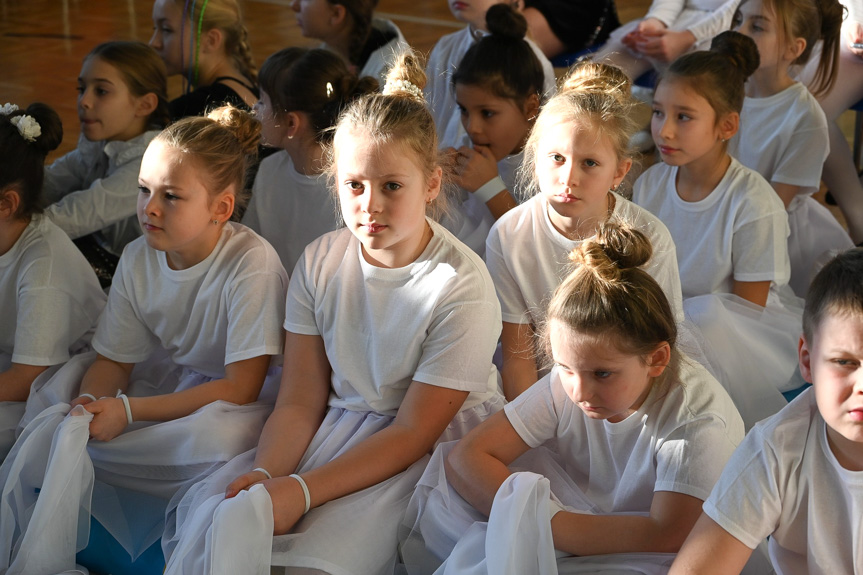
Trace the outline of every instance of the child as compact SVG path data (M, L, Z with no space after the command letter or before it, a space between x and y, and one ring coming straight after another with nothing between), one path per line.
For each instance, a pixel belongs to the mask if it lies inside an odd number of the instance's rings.
M459 115L452 82L452 75L460 65L468 50L488 33L486 14L490 7L500 4L500 0L481 0L468 3L450 1L450 7L453 15L459 20L469 25L458 32L446 35L439 39L430 54L427 66L427 75L429 79L425 91L439 134L440 146L459 146L464 142L466 134ZM543 82L540 94L549 96L554 92L556 79L552 65L532 40L524 38L541 67Z
M815 97L804 85L792 79L789 74L791 66L806 64L818 39L823 39L819 70L822 92L828 91L835 82L843 8L837 0L745 0L737 14L737 30L753 39L759 49L760 65L747 82L747 93L741 114L741 130L729 142L729 153L747 167L757 171L769 181L788 211L790 232L788 247L791 269L790 285L798 296L803 296L823 254L832 250L840 251L853 247L850 237L828 210L811 197L820 187L822 165L828 154L828 129L826 117Z
M60 144L62 137L62 123L54 110L42 104L33 104L23 111L14 105L7 104L0 109L0 300L3 304L0 308L0 462L12 446L32 384L40 375L43 380L51 376L49 368L67 361L72 353L86 350L94 327L105 303L105 297L91 268L66 235L42 214L41 193L46 155Z
M386 80L387 73L400 54L410 47L398 27L389 20L373 17L373 12L378 0L291 0L291 9L297 13L297 20L304 37L322 39L325 48L332 50L345 60L359 77L370 76L379 79L382 86Z
M283 341L279 325L288 279L272 247L248 228L229 222L259 140L260 125L246 113L233 108L219 108L206 117L187 118L166 129L150 144L141 164L137 213L145 235L128 246L120 261L107 306L92 342L96 353L74 357L47 384L73 405L65 428L57 427L71 408L65 402L48 409L25 428L0 472L5 488L3 501L5 522L0 528L0 567L11 558L11 572L36 572L50 560L55 572L74 567L75 528L80 508L91 509L92 469L99 470L91 513L133 556L159 538L168 500L222 463L254 446L271 405L257 398L272 398L264 384L274 356L279 355ZM84 478L89 468L89 480L55 483L60 477ZM79 531L78 542L86 541L87 528ZM34 485L42 487L35 502ZM52 444L51 460L44 460Z
M799 366L804 378L814 384L779 413L754 428L733 455L704 506L704 511L672 566L671 574L739 573L755 547L768 536L770 554L776 573L856 573L863 561L858 528L863 491L859 480L863 465L863 411L861 367L863 360L863 250L853 249L837 256L818 273L807 293L803 319L803 334L799 342Z
M524 39L527 28L525 19L508 4L497 4L488 9L486 17L489 34L470 47L452 77L452 85L466 138L472 146L463 145L457 150L451 148L445 152L455 159L455 182L461 188L458 200L443 225L480 255L484 254L486 237L493 222L516 205L515 175L522 162L524 145L539 109L543 85L541 65Z
M758 52L752 40L735 32L724 32L715 39L710 51L690 53L675 61L657 83L652 124L653 136L664 163L652 166L635 183L633 200L666 223L677 247L685 311L707 341L703 348L714 374L728 389L748 427L785 405L777 389L785 391L797 386L789 384L794 371L792 334L799 330L800 314L784 309L779 296L789 277L787 246L788 224L781 200L762 177L727 155L727 141L737 132L745 80L758 66Z
M458 442L440 446L420 482L409 509L418 511L416 525L437 562L446 558L453 545L468 528L440 573L459 573L458 566L486 563L490 568L470 573L512 574L536 571L537 566L554 562L556 548L561 572L596 573L603 562L625 563L635 573L659 572L635 569L643 563L668 565L696 520L701 501L706 498L729 456L743 437L743 424L728 395L704 368L676 351L677 322L661 287L642 268L652 254L647 236L622 224L609 222L571 252L577 267L556 290L547 309L542 341L554 364L552 372ZM551 490L537 495L532 481L511 483L513 470L529 470L545 476ZM506 560L505 572L492 567L494 559L485 550L499 550Z
M166 93L167 82L164 64L152 50L141 42L117 42L102 43L92 50L84 60L78 83L78 113L82 128L77 149L58 159L45 169L44 193L50 205L45 211L52 221L73 239L84 238L77 243L93 266L105 288L109 285L117 260L126 244L142 234L135 213L138 174L142 157L149 143L168 121Z
M272 55L264 62L260 73L261 99L255 106L256 117L261 121L263 144L284 150L262 161L254 185L250 205L243 218L243 222L268 240L276 249L286 270L292 271L306 246L314 239L338 227L336 209L324 174L324 150L331 140L331 128L345 104L357 96L377 90L377 80L370 78L359 79L348 71L344 61L332 52L320 49L287 48Z
M502 405L491 360L499 332L500 316L491 281L479 257L425 215L440 203L441 169L437 161L434 124L421 96L423 73L415 56L406 52L391 73L383 94L366 95L350 105L336 125L331 168L346 228L327 234L308 246L294 272L288 297L284 375L275 410L267 423L257 450L244 454L186 495L178 512L178 544L169 561L166 574L212 572L269 573L271 563L334 573L392 574L396 553L396 530L432 447L441 438L457 438Z
M539 379L534 354L534 327L542 325L544 308L551 294L570 271L567 255L584 240L593 236L598 226L612 216L626 220L649 237L653 246L653 257L645 268L662 286L679 321L683 319L682 302L675 247L668 230L656 217L616 193L632 163L627 142L635 129L630 113L633 101L629 93L630 83L618 68L584 61L570 72L557 95L544 106L525 148L525 187L537 192L533 198L505 215L492 229L487 242L486 260L501 302L503 323L502 340L503 361L502 374L505 395L511 400Z
M248 35L237 0L156 0L153 7L153 34L149 43L166 64L168 76L182 74L186 81L186 93L170 102L170 116L173 121L188 116L204 115L216 107L227 105L249 110L258 99L257 82L257 71L248 41Z

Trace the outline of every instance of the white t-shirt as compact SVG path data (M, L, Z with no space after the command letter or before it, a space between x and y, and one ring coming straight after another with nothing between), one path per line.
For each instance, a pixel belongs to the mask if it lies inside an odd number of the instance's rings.
M539 324L545 315L544 310L553 292L573 268L568 256L581 242L567 238L555 229L549 218L547 201L542 194L537 194L527 202L503 215L489 233L486 250L486 261L501 303L503 321L516 324ZM675 245L665 225L649 212L615 194L614 215L646 234L653 246L653 256L644 268L662 288L678 321L683 319L682 297Z
M491 280L481 259L438 224L430 222L434 235L423 253L412 263L404 267L391 269L371 266L362 255L360 242L346 229L331 232L309 245L296 267L288 293L284 329L297 334L322 336L332 370L330 406L358 411L374 411L388 416L396 413L412 381L471 392L462 409L470 408L492 396L497 390L497 372L491 361L501 329L500 310Z
M676 245L683 298L714 293L732 293L734 280L746 282L772 281L775 287L786 284L791 276L786 242L789 232L787 216L782 201L764 178L732 158L731 164L717 187L703 201L686 202L678 195L675 182L678 168L662 163L653 166L638 178L634 186L633 201L658 217L667 227Z
M210 377L224 377L225 365L263 355L279 356L282 352L283 334L280 325L288 279L275 251L265 240L244 226L228 222L224 227L217 245L205 260L185 270L172 270L168 265L165 253L149 247L144 237L129 244L121 257L112 285L106 310L99 323L93 342L96 351L112 360L127 363L138 363L145 360L158 348L166 350L175 363Z
M488 34L482 31L472 32L471 27L467 26L461 30L441 37L430 54L426 68L427 80L425 95L437 129L439 147L458 147L466 136L456 102L451 80L453 73L470 47L480 38ZM552 65L535 43L526 39L542 67L545 76L544 87L546 99L552 96L555 90L556 78Z
M11 360L16 363L39 366L48 366L62 363L70 359L70 351L85 335L89 337L105 305L106 298L91 267L65 233L43 215L34 215L18 241L0 259L0 352L11 355Z
M827 442L826 425L817 408L814 389L808 389L780 412L756 425L733 455L704 506L704 512L735 538L753 549L770 534L769 551L775 570L782 575L829 575L859 573L863 564L863 476L863 472L849 471L840 465Z
M334 198L328 187L326 175L307 176L297 172L288 153L283 150L266 158L261 163L254 184L250 204L243 217L243 223L265 238L276 250L286 271L291 272L306 246L317 237L338 227Z
M138 178L143 155L150 142L160 131L154 129L128 141L90 142L80 135L77 149L61 157L45 168L44 192L47 201L52 203L45 211L56 224L73 239L101 231L102 247L119 257L127 243L140 236L141 232L136 213L138 190Z
M397 59L399 55L410 47L408 43L400 30L392 21L380 18L373 18L372 27L389 34L395 34L394 38L382 46L373 51L359 73L359 77L370 76L378 79L382 88L386 81L386 77L390 68Z
M530 447L535 448L550 440L563 468L596 508L598 513L649 513L655 491L669 491L706 499L729 457L745 435L743 423L730 398L718 382L699 364L683 356L677 380L652 390L639 410L619 423L591 419L567 396L560 382L556 368L505 407L505 413L517 433Z
M827 119L819 103L803 84L796 82L781 92L766 98L745 98L740 123L740 130L729 142L728 152L745 166L759 172L767 181L787 184L801 187L800 195L811 195L817 191L820 185L822 168L829 151L829 140Z

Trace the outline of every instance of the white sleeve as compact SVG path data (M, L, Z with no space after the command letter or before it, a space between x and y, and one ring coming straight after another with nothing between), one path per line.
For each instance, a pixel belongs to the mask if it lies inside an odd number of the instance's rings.
M742 0L727 0L724 4L688 29L695 37L696 43L704 41L711 40L720 33L730 29L734 14Z
M685 5L685 0L655 0L651 5L647 14L643 19L654 18L662 22L670 28L683 10Z
M104 229L117 222L136 216L138 179L142 156L135 156L129 161L117 167L115 171L106 177L97 179L88 188L69 193L46 209L47 215L73 239Z
M764 215L757 219L746 222L733 231L732 242L732 264L734 280L745 282L772 281L780 285L788 282L790 273L787 249L788 224L785 211Z
M277 270L266 269L233 280L232 285L228 286L228 312L227 345L225 351L225 365L239 361L265 355L277 356L282 354L284 342L281 323L285 315L284 305L287 285ZM277 265L281 267L280 261L263 263L260 267ZM277 260L274 252L266 256Z
M318 246L317 242L307 247L295 265L287 291L285 310L284 330L301 335L321 335L315 316L315 296L316 288L313 271L309 269L314 263L311 252L313 246Z
M560 414L552 390L554 370L525 391L514 400L504 406L504 412L516 432L527 445L533 448L556 436Z
M82 323L88 323L81 316L87 314L69 293L56 287L45 286L27 290L20 294L18 300L18 320L15 327L15 338L12 359L14 363L39 366L57 365L70 359L69 348L90 326L81 331Z
M81 150L76 149L57 159L44 169L44 179L43 192L46 202L53 203L58 201L67 194L85 186L87 169Z
M783 142L785 148L779 162L770 178L771 182L781 183L808 188L819 188L823 166L829 150L829 139L826 121L823 126L814 126L807 129L798 129L794 131L794 137L788 139Z
M498 226L493 226L486 241L486 250L485 257L488 270L492 278L501 307L501 317L504 322L518 324L530 324L528 309L517 280L512 274L503 255L504 248L502 244Z

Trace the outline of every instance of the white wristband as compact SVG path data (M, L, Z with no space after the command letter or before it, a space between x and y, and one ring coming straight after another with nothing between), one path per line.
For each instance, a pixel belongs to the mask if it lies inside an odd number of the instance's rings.
M308 513L311 503L309 490L307 484L301 476L297 474L291 474L289 477L296 479L299 483L303 491L305 503L304 514Z
M261 467L256 468L251 471L258 471L263 473L267 478L268 479L272 479L272 477L270 473L265 469Z
M78 398L86 397L92 400L93 401L97 401L97 399L93 394L87 393L83 393L78 396Z
M124 394L119 394L117 397L122 400L125 409L127 420L127 424L133 423L133 419L131 411L128 397Z
M497 176L481 186L473 192L474 196L484 203L485 203L503 191L507 189L507 187L500 176Z

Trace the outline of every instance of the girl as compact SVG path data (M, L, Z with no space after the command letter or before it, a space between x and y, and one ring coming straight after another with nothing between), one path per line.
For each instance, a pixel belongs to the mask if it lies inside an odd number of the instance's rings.
M790 77L790 68L807 62L817 41L823 39L819 71L821 93L828 92L837 79L835 63L839 53L839 35L843 14L842 5L836 0L746 0L737 13L737 30L753 39L758 47L761 64L746 83L747 94L741 114L741 130L729 142L729 153L746 166L757 171L769 181L788 211L790 231L788 246L791 269L790 285L798 296L803 296L822 256L832 250L843 251L853 246L851 239L829 211L810 196L819 190L822 168L829 145L827 120L815 97L805 86Z
M186 93L170 102L170 114L173 121L188 116L204 115L210 110L223 105L229 105L249 110L258 99L257 82L257 71L248 41L248 35L237 0L156 0L153 7L153 34L149 43L165 63L169 76L180 74L186 79Z
M104 288L109 286L117 260L126 244L142 234L135 215L137 179L142 157L148 145L168 121L166 91L167 82L164 64L150 48L140 42L108 42L94 48L84 60L78 82L78 113L81 124L81 132L76 150L58 159L45 169L44 195L50 204L46 212L53 222L73 239L80 238L78 244L93 266Z
M577 267L555 291L547 309L542 339L554 365L550 374L458 442L439 446L418 486L409 508L419 514L415 525L431 553L418 567L433 567L453 552L439 573L465 573L458 566L479 566L468 573L584 573L609 572L660 572L650 565L668 565L700 513L701 506L730 455L743 437L743 424L728 395L705 369L676 351L677 322L661 286L642 269L652 256L648 238L636 230L612 221L601 226L594 236L574 248L572 258ZM514 470L529 470L546 477L522 473L511 476Z
M633 200L663 220L680 250L679 265L685 311L707 340L704 350L717 378L728 388L748 427L785 405L776 388L787 390L795 365L796 339L800 329L800 314L783 309L779 299L780 289L788 282L787 219L782 202L762 177L728 155L726 142L736 134L744 95L744 79L758 68L758 51L751 39L734 32L724 32L715 39L710 51L688 54L675 61L657 85L652 123L653 136L664 163L653 166L635 182Z
M386 81L387 72L402 52L410 48L398 27L392 21L373 17L373 12L378 0L291 0L291 9L297 13L297 21L304 37L322 39L324 48L332 50L345 60L359 77L370 76L380 79L381 85Z
M337 227L336 209L324 175L324 148L331 141L332 133L329 129L346 103L358 95L375 91L378 86L376 79L366 78L360 80L348 70L343 60L333 53L322 49L287 48L270 56L260 69L261 99L255 106L256 117L262 122L263 144L284 150L263 160L258 171L249 208L244 215L243 222L268 240L276 249L286 270L293 270L305 247L313 240Z
M501 3L500 0L481 0L468 3L460 2L450 2L450 8L455 18L469 25L459 31L441 37L435 45L429 57L426 72L429 80L425 92L439 135L440 146L457 146L464 142L466 134L460 118L452 84L452 75L459 67L468 50L489 32L486 21L488 8ZM530 38L524 38L542 69L543 78L541 94L551 95L555 89L556 77L552 65L539 48Z
M491 281L479 257L425 215L440 204L442 170L436 159L435 127L421 96L423 73L415 56L406 53L392 72L383 94L367 95L351 104L336 125L331 167L346 228L327 234L309 245L295 269L288 296L284 374L276 408L267 423L257 449L237 458L185 496L178 513L178 543L165 573L270 573L270 563L337 573L392 574L396 553L396 531L431 448L441 438L458 437L502 405L491 360L499 331L500 316Z
M497 4L488 9L486 20L490 33L468 50L452 77L452 85L464 130L471 146L463 145L457 150L451 148L446 152L455 159L456 182L462 190L455 207L443 224L459 238L482 256L486 238L493 222L508 210L516 206L515 172L522 163L524 145L539 109L543 85L541 65L524 39L527 28L525 19L507 4Z
M3 304L0 308L0 462L11 447L33 383L39 376L43 380L50 376L49 368L66 362L72 353L86 349L93 329L105 303L105 297L90 267L66 235L42 214L41 193L46 155L58 147L62 139L62 125L56 111L42 104L33 104L23 111L14 105L7 104L0 109L0 300Z
M663 287L678 320L683 320L682 303L675 247L668 230L658 219L616 193L632 164L627 144L635 128L630 112L633 102L629 92L630 82L618 68L584 61L570 72L557 95L544 106L525 148L524 187L537 192L532 199L503 216L492 229L487 241L486 260L501 302L503 319L502 344L503 358L502 375L505 395L511 400L538 380L534 350L534 327L543 324L543 310L551 294L570 271L567 255L584 240L593 236L598 226L612 215L628 221L647 235L654 247L652 259L645 268Z
M232 108L219 108L208 117L187 118L172 125L155 139L144 156L139 182L138 217L145 234L124 250L106 308L92 341L97 353L74 357L48 382L56 394L75 408L62 429L56 429L71 407L63 402L48 409L27 426L0 471L6 489L1 503L6 520L0 530L0 568L10 567L10 572L41 573L40 565L50 564L55 572L74 567L75 530L80 506L88 509L133 557L160 537L168 500L218 465L253 447L272 404L255 400L273 398L264 386L273 357L280 354L282 339L279 326L288 279L272 247L248 228L229 222L240 197L245 174L256 153L260 127L248 114ZM98 470L97 496L90 500L93 467ZM77 542L86 541L87 529L80 530ZM42 486L36 501L33 482Z

